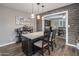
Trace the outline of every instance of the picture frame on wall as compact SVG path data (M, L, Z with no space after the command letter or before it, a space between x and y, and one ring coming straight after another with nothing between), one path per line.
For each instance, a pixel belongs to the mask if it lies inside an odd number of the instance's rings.
M16 24L21 25L25 24L24 23L24 19L25 21L24 17L19 16L15 16L15 20Z

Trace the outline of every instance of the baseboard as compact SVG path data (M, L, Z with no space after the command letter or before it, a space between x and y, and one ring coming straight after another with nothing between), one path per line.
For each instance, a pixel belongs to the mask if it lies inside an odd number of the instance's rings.
M68 43L66 45L74 47L79 50L79 47L78 49L77 45L73 45Z
M78 45L67 44L66 45L74 47L78 49L79 51L79 47L76 46Z
M16 43L16 41L14 41L12 42L0 45L0 47L6 46L12 44Z
M70 45L69 43L65 45L71 46L76 48L78 46L71 44Z

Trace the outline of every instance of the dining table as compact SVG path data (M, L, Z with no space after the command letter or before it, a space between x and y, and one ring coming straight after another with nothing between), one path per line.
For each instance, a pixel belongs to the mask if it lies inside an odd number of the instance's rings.
M44 32L42 31L38 31L40 32L35 32L26 34L22 34L22 49L24 53L25 54L29 56L31 56L34 52L35 51L33 43L34 43L39 40L41 40L44 36Z

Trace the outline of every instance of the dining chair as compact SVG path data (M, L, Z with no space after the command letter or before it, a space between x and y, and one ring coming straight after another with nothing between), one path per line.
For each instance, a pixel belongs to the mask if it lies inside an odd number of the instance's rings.
M44 53L45 51L43 50L47 49L48 51L49 56L50 55L49 42L50 32L49 31L46 31L45 30L44 35L43 39L34 43L35 46L39 47L42 55L44 55Z
M53 52L53 47L55 46L56 48L56 41L55 43L56 34L56 30L52 30L50 34L50 36L49 43L52 49Z

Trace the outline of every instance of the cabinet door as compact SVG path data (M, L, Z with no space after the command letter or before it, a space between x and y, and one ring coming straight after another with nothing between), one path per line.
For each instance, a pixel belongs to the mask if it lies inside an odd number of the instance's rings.
M59 20L59 27L65 27L65 23L66 24L64 20Z
M52 23L48 20L45 20L45 26L50 26L51 24Z

